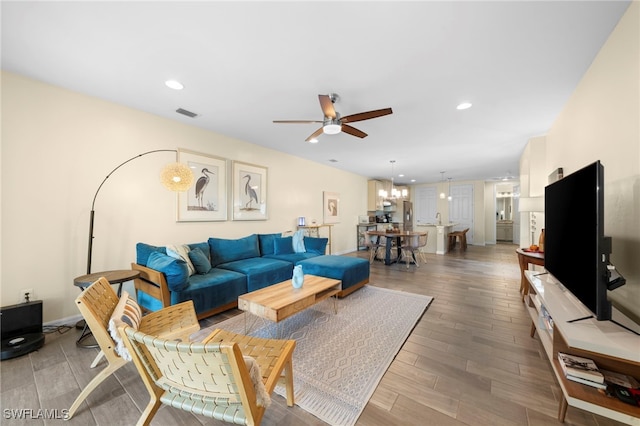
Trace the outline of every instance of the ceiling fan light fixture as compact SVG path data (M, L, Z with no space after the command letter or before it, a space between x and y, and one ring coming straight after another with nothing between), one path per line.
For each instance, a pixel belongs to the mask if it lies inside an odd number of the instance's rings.
M336 124L332 119L332 121L327 123L323 125L323 132L326 134L331 134L329 135L337 134L341 132L342 127L340 124Z

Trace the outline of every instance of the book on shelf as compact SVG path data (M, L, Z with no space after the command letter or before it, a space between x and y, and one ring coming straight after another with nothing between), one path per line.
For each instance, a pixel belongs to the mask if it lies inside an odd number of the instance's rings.
M571 376L575 378L579 378L600 384L604 384L604 375L599 370L594 361L590 359L558 352L558 359L564 373L567 377Z
M633 377L622 373L614 372L607 370L601 369L600 371L604 376L605 383L614 384L629 389L640 389L640 383Z
M547 330L551 332L553 331L553 320L543 304L540 307L540 317L541 325Z
M568 380L583 384L600 389L607 389L607 384L605 383L598 383L593 381L570 375L565 375Z

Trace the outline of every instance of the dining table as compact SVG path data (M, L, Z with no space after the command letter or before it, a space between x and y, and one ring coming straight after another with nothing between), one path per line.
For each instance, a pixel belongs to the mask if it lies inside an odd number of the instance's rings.
M422 235L426 235L426 232L402 231L375 231L367 231L367 234L371 236L377 236L377 243L380 243L380 238L384 236L386 238L384 264L386 265L390 265L396 262L400 257L401 246L402 244L402 239L406 237L413 237ZM396 243L395 246L397 250L397 255L393 260L391 257L394 239Z

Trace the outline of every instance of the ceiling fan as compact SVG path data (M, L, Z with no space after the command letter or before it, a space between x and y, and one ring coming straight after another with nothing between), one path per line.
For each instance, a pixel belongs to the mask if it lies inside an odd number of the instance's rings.
M306 139L307 142L317 142L317 138L321 133L330 134L336 134L343 132L361 138L367 137L366 133L345 123L351 123L375 118L387 115L392 114L392 109L388 108L364 112L341 117L339 113L335 111L334 104L340 99L337 94L333 93L328 95L318 95L320 104L324 117L323 121L315 120L274 120L273 123L322 123L322 127L318 129L308 137Z

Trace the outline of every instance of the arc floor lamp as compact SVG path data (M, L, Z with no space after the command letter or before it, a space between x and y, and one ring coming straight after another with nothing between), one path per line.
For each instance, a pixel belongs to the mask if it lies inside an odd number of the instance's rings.
M161 183L168 189L175 192L179 192L188 190L193 182L194 178L193 173L187 165L178 162L174 162L165 166L162 170L160 176ZM110 176L120 168L126 164L136 159L150 154L162 152L172 152L177 153L177 150L163 149L150 151L134 156L123 162L113 169L103 180L99 186L93 198L90 215L89 236L87 262L87 274L91 274L92 250L94 236L93 234L95 214L95 203L100 190Z

